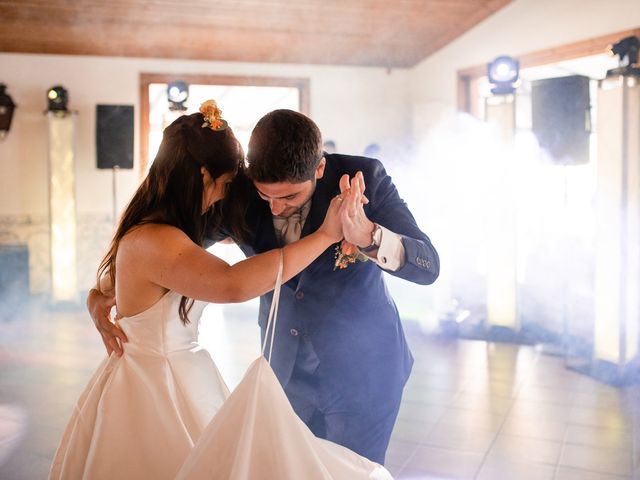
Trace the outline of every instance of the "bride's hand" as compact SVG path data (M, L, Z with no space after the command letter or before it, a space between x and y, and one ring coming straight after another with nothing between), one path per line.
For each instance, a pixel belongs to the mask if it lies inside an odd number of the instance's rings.
M101 294L96 288L90 290L87 300L87 307L96 328L100 333L108 355L114 352L120 357L123 353L122 343L129 341L125 334L118 325L111 321L111 310L115 303L115 297Z
M327 211L323 223L318 230L328 236L334 243L338 242L343 239L342 225L340 217L341 205L343 201L341 196L335 196L332 200Z

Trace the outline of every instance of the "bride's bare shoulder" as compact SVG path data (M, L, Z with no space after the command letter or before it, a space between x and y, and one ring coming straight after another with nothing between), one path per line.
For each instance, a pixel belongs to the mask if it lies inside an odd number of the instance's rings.
M148 254L155 255L160 254L169 250L183 246L187 243L192 243L186 234L181 230L173 226L162 224L149 223L133 228L123 236L120 242L119 250L140 253L144 252Z

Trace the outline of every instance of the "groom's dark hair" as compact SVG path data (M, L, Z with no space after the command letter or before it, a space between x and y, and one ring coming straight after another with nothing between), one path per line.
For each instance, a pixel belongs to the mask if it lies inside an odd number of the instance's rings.
M315 171L323 155L323 148L321 132L316 124L308 117L298 112L285 109L279 109L268 113L259 120L252 132L247 155L248 166L247 173L252 180L263 183L289 182L299 183L315 178Z

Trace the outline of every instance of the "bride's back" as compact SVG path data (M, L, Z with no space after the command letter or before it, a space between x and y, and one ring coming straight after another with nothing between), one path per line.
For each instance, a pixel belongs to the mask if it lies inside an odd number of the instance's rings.
M116 303L118 312L121 316L128 317L136 315L146 310L158 302L169 290L149 280L152 275L151 269L164 268L169 269L164 264L166 251L171 250L178 230L174 227L157 224L147 224L135 228L130 231L121 239L116 255Z

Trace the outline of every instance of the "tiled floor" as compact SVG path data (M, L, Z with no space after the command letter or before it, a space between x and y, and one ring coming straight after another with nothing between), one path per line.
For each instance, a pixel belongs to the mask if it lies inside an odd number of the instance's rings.
M423 335L407 324L407 332L416 360L387 456L387 467L399 479L430 479L605 480L640 479L640 392L639 388L619 390L565 369L561 358L545 356L528 347L475 341L445 340ZM7 480L46 478L50 461L77 396L104 354L102 345L87 315L80 312L44 311L34 307L21 318L0 324L0 479ZM230 308L208 306L202 328L202 337L231 387L237 384L249 362L258 355L258 330L250 306Z

